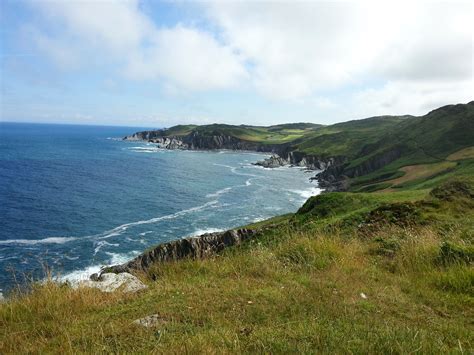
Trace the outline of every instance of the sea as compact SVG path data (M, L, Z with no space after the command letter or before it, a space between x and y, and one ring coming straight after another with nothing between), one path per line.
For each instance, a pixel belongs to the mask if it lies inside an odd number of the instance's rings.
M265 169L251 164L268 156L262 153L230 151L192 151L164 150L151 143L122 141L123 137L145 128L97 126L16 123L0 122L0 292L4 292L28 280L42 280L47 272L59 279L74 281L84 279L104 266L121 263L131 259L153 245L185 237L229 229L295 211L311 196L321 192L316 183L309 180L315 173L299 168L284 167L273 169Z

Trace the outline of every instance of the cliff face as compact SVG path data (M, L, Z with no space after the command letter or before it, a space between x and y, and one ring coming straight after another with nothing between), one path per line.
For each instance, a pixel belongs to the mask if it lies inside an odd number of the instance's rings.
M244 150L264 152L272 152L277 154L286 148L286 145L278 144L264 144L240 139L236 137L228 135L203 135L196 131L186 135L180 136L164 136L162 131L145 131L139 132L132 135L124 137L124 140L133 141L142 140L158 144L159 148L167 149L207 150L216 150L220 149L237 150Z
M134 259L124 264L109 267L101 271L101 273L118 273L129 272L135 270L141 270L145 271L153 264L180 260L190 258L195 259L204 258L215 254L227 247L237 245L256 236L258 231L247 229L238 229L215 233L207 233L197 237L191 237L161 244L155 247L155 248L140 255ZM94 274L90 279L98 279L100 275Z
M156 130L158 131L148 131L138 132L132 135L125 137L124 140L133 141L142 140L157 144L160 148L167 149L200 150L216 150L220 149L237 150L243 150L273 153L273 156L254 164L268 168L274 168L287 165L305 167L309 169L320 170L325 170L334 166L338 166L346 161L346 157L319 157L292 150L290 144L264 144L240 139L236 137L228 135L204 135L194 131L188 134L179 136L173 136L165 135L164 131Z
M288 150L283 150L285 151L280 151L279 155L275 155L262 161L256 162L255 165L264 167L269 168L274 168L287 165L294 166L305 167L309 169L318 170L325 170L334 165L340 164L345 161L345 157L319 157L305 154L300 152Z
M361 164L354 167L350 167L346 159L341 160L329 166L314 178L318 180L320 187L324 188L328 191L342 191L347 190L349 183L349 179L369 174L387 165L401 157L404 151L404 148L400 146L377 154L368 159Z

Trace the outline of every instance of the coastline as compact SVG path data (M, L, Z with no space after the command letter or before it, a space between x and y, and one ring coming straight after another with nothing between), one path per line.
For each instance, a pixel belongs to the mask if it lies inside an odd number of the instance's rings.
M130 267L131 264L137 263L137 260L149 260L150 249L155 252L163 249L168 250L170 246L174 246L174 254L169 254L161 252L162 259L152 259L158 261L174 261L190 257L182 250L187 250L191 244L196 246L192 248L191 254L195 257L199 258L213 255L219 252L225 247L231 246L235 244L240 244L241 238L240 231L244 230L253 235L258 235L258 230L248 229L242 224L223 229L211 227L180 236L168 241L153 244L142 251L129 256L117 255L116 261L108 265L93 265L81 270L75 270L57 278L57 282L67 282L73 284L77 284L87 280L96 281L100 279L100 275L107 272L120 273L129 272L133 270L138 271L144 271L144 269ZM218 149L195 149L191 150L183 149L173 149L157 148L165 150L179 150L183 152L209 152L218 154L221 153L255 154L260 155L265 152L246 150ZM317 185L305 190L287 190L300 196L302 199L300 207L308 198L326 191ZM292 169L296 168L305 172L313 172L319 170L314 168L299 165L284 164L270 168L275 169L285 168ZM258 217L254 219L249 220L250 225L266 221L280 215L277 214L263 218ZM260 161L248 164L254 168L269 169L259 164ZM230 243L226 237L228 234L237 236L236 241ZM220 190L212 194L219 195L223 192ZM308 177L309 182L314 181L314 177ZM268 160L272 157L269 153ZM232 188L225 188L226 191ZM214 240L221 240L217 242Z

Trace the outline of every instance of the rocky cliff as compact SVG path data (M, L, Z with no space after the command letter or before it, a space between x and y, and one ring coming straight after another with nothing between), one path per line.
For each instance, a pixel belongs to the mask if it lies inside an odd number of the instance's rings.
M325 170L331 166L341 163L345 161L345 157L319 157L295 151L287 150L279 151L279 155L274 155L262 161L257 161L254 165L260 166L268 168L274 168L282 166L294 166L305 167L309 169L316 170Z
M132 135L124 137L124 140L133 141L142 140L157 144L160 148L167 149L200 150L216 150L220 149L239 150L243 150L274 153L271 157L254 164L267 168L274 168L282 166L293 166L304 167L314 170L324 170L334 166L339 166L346 161L346 158L341 156L335 157L317 157L293 150L290 144L266 144L259 142L254 142L241 139L233 136L222 134L202 134L197 131L193 131L188 134L182 135L167 135L167 131L162 130L148 131L138 132ZM331 183L329 181L322 181L326 184L325 188L330 188ZM337 184L336 190L344 189L342 184ZM335 177L330 181L336 181ZM317 176L315 179L320 180Z
M237 150L244 150L264 152L272 152L277 154L287 147L282 144L267 144L245 140L230 135L218 134L202 134L198 131L194 131L188 134L179 136L165 135L165 131L158 130L156 131L148 131L138 132L132 135L124 137L124 140L133 141L142 140L157 144L160 148L167 149L207 150L216 150L220 149Z
M117 273L130 272L136 270L141 270L145 271L153 264L180 260L190 258L195 259L204 258L215 254L230 246L238 245L245 241L254 237L259 233L255 230L249 229L239 229L235 230L229 230L224 232L212 233L208 233L195 237L190 237L161 244L130 261L124 264L108 267L101 271L101 274L106 273ZM101 275L95 274L91 276L91 280L98 280Z

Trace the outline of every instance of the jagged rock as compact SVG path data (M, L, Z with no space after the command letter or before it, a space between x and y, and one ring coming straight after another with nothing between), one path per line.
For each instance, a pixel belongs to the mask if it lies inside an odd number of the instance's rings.
M141 326L149 328L159 325L163 325L167 323L168 322L157 314L153 314L142 318L138 319L132 322L134 323Z
M124 264L107 267L101 272L110 273L124 273L136 270L146 270L151 264L179 260L189 258L195 259L208 257L221 251L227 247L240 244L245 241L256 236L257 231L249 229L239 229L237 230L230 230L223 232L211 233L207 233L197 237L190 237L161 244L151 250L144 253L132 260Z
M275 155L272 156L262 161L257 162L253 165L260 166L267 168L275 168L291 164L287 160Z
M119 290L124 292L128 292L133 293L147 288L147 286L140 281L137 277L128 273L114 274L116 273L103 273L97 279L97 281L90 280L82 281L72 286L75 287L88 287L97 288L104 292L113 292Z
M95 274L90 275L90 280L93 281L100 281L100 275L97 273L93 273Z

